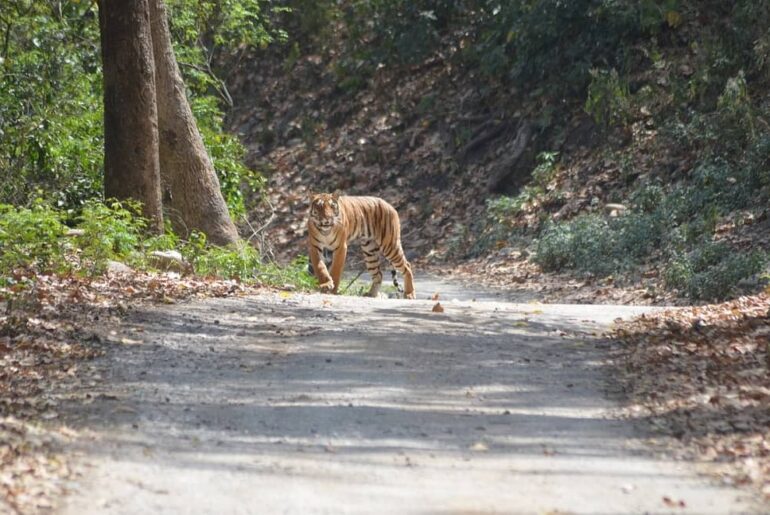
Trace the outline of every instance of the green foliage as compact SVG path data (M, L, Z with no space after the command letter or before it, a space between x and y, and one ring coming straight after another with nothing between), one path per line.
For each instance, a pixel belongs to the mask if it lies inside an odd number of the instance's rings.
M101 136L101 84L98 42L98 28L90 5L72 2L56 3L16 0L3 5L0 21L3 31L3 43L0 58L0 180L0 201L21 205L27 204L42 193L60 205L75 206L98 193L101 188L102 141Z
M233 246L223 247L208 246L204 234L194 231L183 245L181 250L186 259L191 263L196 274L202 276L229 279L236 279L246 282L259 282L272 285L283 286L288 284L301 289L310 289L316 286L315 278L307 273L307 258L299 258L288 265L282 266L272 262L264 262L256 249L247 243L241 242Z
M534 259L545 271L559 271L565 269L572 269L599 277L621 272L627 272L653 253L660 245L664 236L663 220L654 214L631 213L617 218L607 218L594 214L581 215L570 221L548 225L543 231L538 242Z
M596 215L583 215L568 223L552 224L545 228L538 242L534 261L546 271L554 271L569 268L594 275L603 276L608 275L618 268L619 264L616 260L617 234L611 230L608 220Z
M245 166L243 162L245 155L245 149L236 137L221 130L224 117L214 97L208 96L195 98L191 106L198 122L198 126L220 182L222 192L232 215L237 216L244 214L246 210L245 201L250 193L261 192L265 183L264 177L259 173Z
M105 271L108 260L114 259L118 260L128 258L138 251L139 245L147 226L146 221L140 215L140 206L134 202L122 202L111 200L104 203L91 200L86 203L77 219L77 227L83 231L83 235L77 238L77 245L81 249L82 267L89 275L97 275Z
M723 163L716 162L697 168L689 182L672 188L668 192L659 184L649 184L636 190L631 197L632 212L616 218L607 218L594 214L581 215L567 222L549 224L540 235L534 259L546 272L572 270L596 276L629 273L640 264L662 258L667 261L663 279L666 287L677 290L692 300L722 300L734 293L739 282L759 273L766 264L765 255L758 252L744 253L736 252L724 243L714 243L712 239L718 222L723 214L749 203L750 191L730 174L734 171Z
M468 46L466 54L471 63L478 63L482 71L492 77L503 80L513 80L528 85L535 84L549 88L556 92L581 94L589 81L589 72L592 68L617 66L623 63L626 50L635 42L645 27L640 26L640 2L609 0L578 0L567 2L556 0L500 2L486 0L478 3L480 21L474 44Z
M441 32L446 29L451 21L460 17L465 11L465 2L456 2L449 0L359 0L351 4L350 8L345 10L342 17L350 34L350 52L351 58L364 61L373 67L382 64L412 64L420 61L429 55L436 49L440 39Z
M153 251L180 248L183 254L192 264L197 275L282 286L289 284L301 289L312 289L316 283L314 278L307 273L307 262L300 259L286 266L264 261L255 248L244 243L228 248L208 246L204 234L194 232L186 242L182 242L169 228L164 235L147 234L147 222L139 215L141 206L131 202L102 202L90 200L86 202L77 216L38 201L28 208L0 204L0 287L15 286L22 279L28 284L34 282L36 274L45 273L74 273L97 277L105 272L109 260L123 261L138 270L152 269L149 254ZM76 225L74 235L66 235L68 228L65 222Z
M275 30L270 26L264 13L266 9L273 13L276 9L270 7L270 2L258 0L166 0L170 13L169 17L173 24L174 34L179 44L187 48L193 48L205 41L210 41L213 46L219 47L236 48L241 45L248 46L265 47L277 38L285 39L286 35L283 31Z
M0 15L3 43L0 47L0 196L0 202L26 206L41 194L61 207L78 210L90 199L100 198L103 186L102 84L96 2L35 2L27 0L15 0L3 5ZM221 182L228 204L236 215L244 212L244 191L261 189L262 177L242 164L244 150L236 138L223 132L223 115L218 106L223 84L211 68L212 48L222 51L265 45L286 35L267 24L264 13L274 11L269 2L250 0L204 1L172 0L169 4L178 58L185 74L194 111Z
M679 290L693 300L705 300L709 301L725 299L735 292L740 281L761 273L767 261L766 255L760 252L736 253L726 244L707 241L687 253L677 254L670 259L664 273L664 279L668 287Z
M316 277L308 272L307 260L307 256L300 256L287 265L280 265L271 262L263 264L262 268L259 273L258 278L265 283L280 286L291 285L301 290L316 290L318 285Z
M61 213L40 202L36 202L29 208L20 208L0 203L0 285L8 284L17 270L24 269L42 273L65 270L68 265L64 258L64 251L60 239L66 230Z
M192 264L196 274L211 277L246 279L255 278L261 266L260 256L256 250L249 245L241 243L228 247L211 247L207 245L206 235L194 230L182 248L182 253Z
M628 84L620 78L617 71L613 67L610 71L595 69L590 70L591 80L588 89L585 111L592 116L595 122L605 129L614 126L621 126L628 123L630 116L630 98Z

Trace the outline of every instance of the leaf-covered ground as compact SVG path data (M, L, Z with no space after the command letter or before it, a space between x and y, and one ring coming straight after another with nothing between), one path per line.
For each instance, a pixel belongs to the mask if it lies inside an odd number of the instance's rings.
M681 445L675 450L688 459L722 464L724 482L741 485L752 485L770 502L770 346L770 294L761 294L720 304L667 310L644 316L630 322L621 322L611 336L619 342L617 359L630 404L629 415L646 419L655 430L674 437Z
M4 304L0 303L0 429L0 512L19 513L47 512L53 507L52 500L61 495L73 473L59 452L60 444L76 435L74 431L59 421L58 406L65 402L90 403L95 399L81 393L103 379L88 363L101 353L104 345L132 345L132 340L124 338L106 341L95 333L95 327L117 327L125 313L141 302L170 303L194 296L231 296L257 290L234 281L218 281L186 278L173 273L161 274L130 273L109 275L99 279L89 280L72 277L37 276L33 287ZM11 293L4 289L0 294L7 296Z

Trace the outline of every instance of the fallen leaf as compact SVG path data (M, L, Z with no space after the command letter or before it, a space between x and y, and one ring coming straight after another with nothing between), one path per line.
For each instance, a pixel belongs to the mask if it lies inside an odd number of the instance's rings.
M433 306L432 311L432 312L441 313L445 312L443 306L438 302Z

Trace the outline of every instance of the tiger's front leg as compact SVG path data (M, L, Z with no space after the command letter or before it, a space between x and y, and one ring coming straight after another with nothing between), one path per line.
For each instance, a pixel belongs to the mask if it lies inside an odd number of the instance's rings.
M347 251L347 243L343 241L334 252L333 255L331 273L331 277L334 284L333 289L333 293L337 294L340 285L341 277L344 267Z
M310 243L308 252L313 269L317 279L318 279L320 289L325 292L333 290L336 285L329 272L324 261L322 252L318 248L311 244Z

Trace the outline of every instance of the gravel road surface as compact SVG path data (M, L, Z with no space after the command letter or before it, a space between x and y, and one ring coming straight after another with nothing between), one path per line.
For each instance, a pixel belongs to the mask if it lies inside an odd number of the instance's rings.
M616 415L616 393L606 361L607 345L599 336L615 318L633 316L648 308L514 303L509 296L480 291L423 277L417 284L420 301L289 293L280 293L135 308L121 326L100 328L106 340L115 342L100 363L105 381L85 404L71 405L67 420L83 434L70 449L82 474L59 509L62 514L438 513L591 514L656 513L760 513L742 493L700 477L692 464L671 461L644 448L635 424ZM433 312L432 292L439 292L443 313Z

